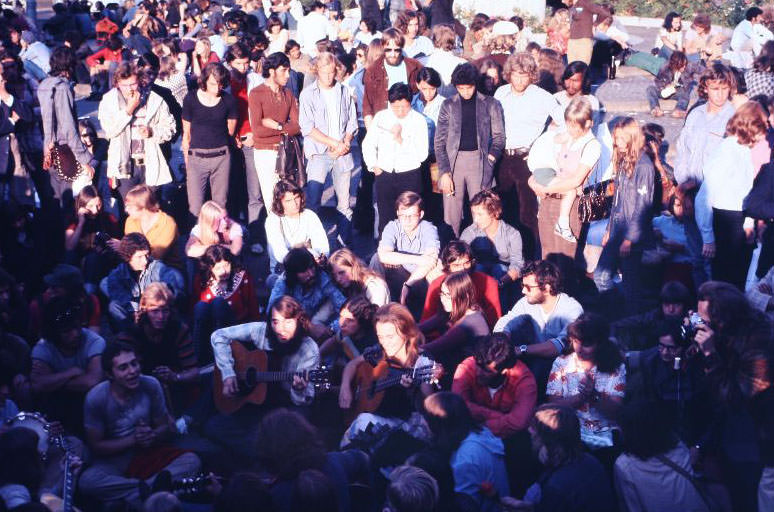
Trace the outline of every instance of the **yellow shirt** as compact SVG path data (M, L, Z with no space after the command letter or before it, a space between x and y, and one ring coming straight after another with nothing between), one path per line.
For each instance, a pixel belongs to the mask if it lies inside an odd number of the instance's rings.
M154 259L160 260L169 265L177 268L181 268L182 262L177 246L178 232L176 223L173 218L164 212L160 211L154 223L147 232L143 232L141 223L138 219L127 218L125 225L125 234L134 233L142 233L147 238L151 248L151 254Z

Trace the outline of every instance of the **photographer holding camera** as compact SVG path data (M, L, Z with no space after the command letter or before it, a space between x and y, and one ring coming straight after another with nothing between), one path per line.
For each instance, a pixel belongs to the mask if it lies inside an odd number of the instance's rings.
M681 441L691 447L697 446L703 437L708 426L711 410L709 406L707 381L704 373L703 360L697 345L693 341L694 332L690 323L682 324L679 319L666 318L657 323L652 330L657 337L658 345L644 350L627 352L627 383L626 398L627 402L641 400L658 403L659 408L665 411L665 418L669 419Z
M696 324L694 339L702 355L712 403L713 417L707 437L708 442L701 447L705 462L713 459L729 488L734 510L757 510L756 488L760 504L771 503L774 498L774 492L771 488L764 489L763 481L770 481L774 472L774 393L772 341L774 333L771 322L764 314L752 308L741 291L734 286L723 282L711 281L703 284L698 291L698 313L702 321ZM705 463L704 471L710 474L712 467ZM757 489L759 480L762 485Z

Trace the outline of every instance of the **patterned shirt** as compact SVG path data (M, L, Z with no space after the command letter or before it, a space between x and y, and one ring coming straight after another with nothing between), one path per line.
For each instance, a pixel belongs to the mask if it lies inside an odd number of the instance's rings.
M623 362L614 373L600 372L595 365L587 373L581 369L580 362L576 353L572 353L555 358L549 377L546 390L546 396L566 398L579 395L579 385L586 373L593 378L595 390L599 393L613 397L624 398L626 370ZM590 402L586 402L576 410L580 423L582 441L588 445L595 447L613 446L612 430L617 427L616 423L603 416L599 410Z
M746 95L751 98L759 95L774 96L774 73L766 72L761 72L754 69L751 69L746 72L744 76L747 89Z

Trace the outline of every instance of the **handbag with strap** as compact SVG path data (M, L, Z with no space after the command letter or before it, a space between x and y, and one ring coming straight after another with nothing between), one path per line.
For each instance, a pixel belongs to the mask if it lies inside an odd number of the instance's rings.
M578 208L579 218L582 223L586 223L604 219L610 217L615 186L613 179L608 179L592 185L585 187L581 196L578 202Z
M293 182L301 188L306 184L306 175L302 150L297 136L293 136L286 134L282 134L277 153L276 171L280 179L285 179Z
M707 507L710 512L725 512L730 510L729 504L727 503L727 499L717 499L713 495L713 491L709 488L711 484L709 482L701 480L667 457L662 454L655 456L659 461L668 466L691 483Z
M57 122L55 98L56 93L56 89L52 89L51 99L52 109L52 137L53 141L48 149L44 158L43 167L55 172L59 179L68 182L73 182L81 176L84 172L82 165L77 161L73 152L68 144L59 144L57 141L57 130L58 126Z

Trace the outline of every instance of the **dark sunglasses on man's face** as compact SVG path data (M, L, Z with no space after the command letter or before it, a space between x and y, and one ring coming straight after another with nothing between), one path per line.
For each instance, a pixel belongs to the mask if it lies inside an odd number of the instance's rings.
M398 48L385 48L384 51L386 53L401 53L402 51L402 49Z

